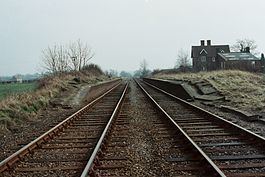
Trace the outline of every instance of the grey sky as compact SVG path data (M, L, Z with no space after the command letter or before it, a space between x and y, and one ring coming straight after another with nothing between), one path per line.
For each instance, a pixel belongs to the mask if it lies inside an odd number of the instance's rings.
M0 0L0 75L10 75L18 73L33 73L39 71L41 60L41 51L49 45L56 43L66 43L80 38L82 41L86 41L95 51L96 55L92 62L99 64L103 69L132 70L138 69L140 61L145 57L151 69L158 68L166 68L174 66L178 49L182 48L190 51L191 45L198 45L200 39L211 39L214 44L233 44L237 38L250 38L256 40L260 51L265 51L265 39L264 35L265 29L265 13L264 9L265 5L265 0L151 0Z

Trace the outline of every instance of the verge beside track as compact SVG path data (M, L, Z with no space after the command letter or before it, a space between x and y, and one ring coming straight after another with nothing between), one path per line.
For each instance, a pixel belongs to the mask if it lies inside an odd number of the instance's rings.
M209 159L224 175L233 177L238 176L246 177L247 176L265 176L265 152L264 148L265 142L265 138L264 138L237 125L191 104L172 95L146 82L141 82L141 84L146 91L156 103L174 122L201 150ZM171 161L175 161L173 157Z
M120 105L118 104L121 96L125 88L125 83L120 83L74 114L35 140L0 163L0 169L1 175L8 177L9 176L79 176L82 172L96 144L100 137L102 132L107 124L115 109L117 109Z

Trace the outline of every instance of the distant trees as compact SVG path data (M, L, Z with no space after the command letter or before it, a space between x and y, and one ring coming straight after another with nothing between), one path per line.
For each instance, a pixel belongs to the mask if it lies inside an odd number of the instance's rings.
M141 76L141 74L140 70L136 70L135 72L134 70L134 74L133 77L138 78L142 77Z
M249 39L237 39L235 44L231 46L231 50L234 52L241 52L245 51L248 46L249 48L251 53L255 55L257 55L260 53L257 51L257 47L258 47L255 40Z
M115 69L111 69L107 71L105 71L105 74L109 77L118 77L118 71L114 70Z
M146 60L145 59L141 61L143 62L140 63L140 69L141 77L146 77L150 72L151 71L147 69L147 67L148 65Z
M151 71L147 68L148 65L146 60L144 59L143 59L140 64L140 66L139 70L135 71L134 76L134 77L138 77L142 78L148 76L149 75Z
M190 54L186 51L182 49L181 49L178 51L176 63L174 68L176 69L179 68L184 72L190 68L191 66L191 61L189 55Z
M120 77L127 78L131 78L132 76L129 72L123 71L121 71L119 75Z
M75 42L73 42L68 45L58 45L56 44L52 47L47 47L49 48L43 50L42 60L44 65L43 67L49 72L54 74L59 73L60 73L71 70L76 71L81 71L83 67L87 65L89 60L90 60L94 57L94 53L93 53L91 48L85 43L81 42L81 40L80 39Z

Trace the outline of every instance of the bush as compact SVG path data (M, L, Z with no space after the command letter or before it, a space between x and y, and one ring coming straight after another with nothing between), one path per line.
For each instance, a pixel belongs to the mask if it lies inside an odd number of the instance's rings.
M88 74L88 73L96 76L103 75L104 73L100 67L98 65L94 64L88 64L90 65L86 65L82 68L81 72L85 73L83 74Z

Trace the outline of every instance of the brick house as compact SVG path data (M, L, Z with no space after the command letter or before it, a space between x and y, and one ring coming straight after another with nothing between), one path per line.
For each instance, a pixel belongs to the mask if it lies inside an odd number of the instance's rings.
M207 45L205 45L205 41L201 39L201 45L199 46L192 46L191 55L193 67L193 70L197 72L200 71L208 71L226 69L236 69L255 72L259 72L263 70L262 68L264 67L264 62L260 59L251 54L249 48L247 48L242 52L230 52L230 48L229 45L213 45L211 44L211 40L207 40Z
M201 40L201 45L199 46L192 46L191 56L192 60L193 70L196 71L206 71L217 70L218 68L217 60L218 54L219 53L229 53L230 51L229 45L213 45L211 44L211 40L207 40L207 45L205 45L205 41L203 40Z

